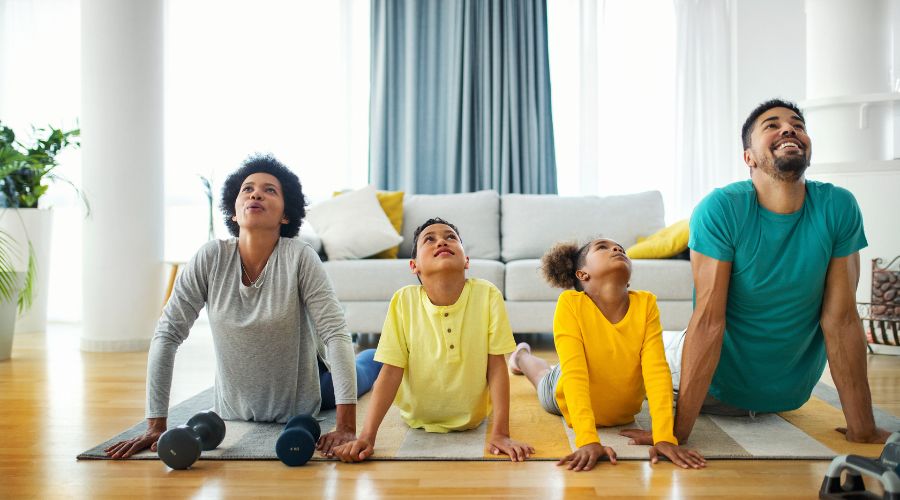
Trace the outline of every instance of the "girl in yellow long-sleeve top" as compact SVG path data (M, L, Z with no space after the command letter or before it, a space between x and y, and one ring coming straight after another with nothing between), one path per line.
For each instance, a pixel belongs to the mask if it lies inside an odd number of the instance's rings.
M608 456L611 463L617 463L614 449L601 444L595 427L620 425L632 422L647 395L652 423L651 462L655 463L660 453L684 468L700 468L706 466L703 457L695 451L680 447L673 433L673 400L671 376L665 356L656 298L651 292L627 290L631 274L631 262L621 245L610 239L599 238L581 247L571 243L559 243L542 258L544 278L553 286L567 289L559 297L554 318L554 341L561 363L551 367L542 359L531 354L529 345L521 342L508 361L513 374L525 374L537 390L539 400L546 411L563 416L575 433L577 450L557 463L576 471L592 469L601 457ZM639 441L650 440L639 432L628 434Z

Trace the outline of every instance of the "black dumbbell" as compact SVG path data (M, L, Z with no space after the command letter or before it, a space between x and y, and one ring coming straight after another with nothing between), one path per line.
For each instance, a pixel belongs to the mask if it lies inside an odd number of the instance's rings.
M205 451L214 449L224 440L226 429L224 421L213 411L203 411L193 416L187 423L168 430L159 437L157 451L161 460L171 468L179 470L188 468L201 456L201 450Z
M304 465L312 456L321 433L320 425L315 418L307 414L301 414L290 419L276 442L276 454L283 463L289 466L297 466Z

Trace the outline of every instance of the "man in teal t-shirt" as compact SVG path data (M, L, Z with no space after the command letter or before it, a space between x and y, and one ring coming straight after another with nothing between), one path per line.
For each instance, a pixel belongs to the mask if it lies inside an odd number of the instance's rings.
M675 431L678 440L687 440L701 407L712 402L753 412L771 412L795 409L806 403L828 360L843 405L848 428L840 429L850 441L884 443L889 433L875 426L867 378L864 336L855 306L855 295L859 274L859 250L867 245L860 210L852 193L830 184L805 180L804 173L810 162L811 146L802 112L792 103L774 99L758 106L743 125L744 160L750 169L751 179L716 189L697 205L690 222L691 261L695 280L695 308L684 338Z

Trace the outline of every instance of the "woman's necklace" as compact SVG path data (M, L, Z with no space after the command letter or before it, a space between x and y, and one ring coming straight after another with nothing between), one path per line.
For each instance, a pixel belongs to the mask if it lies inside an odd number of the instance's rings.
M246 269L246 268L241 260L241 268L249 283L249 285L258 290L262 285L264 281L268 265L268 260L261 273L257 277L255 281L251 279L249 274Z
M279 242L276 242L276 244L268 258L261 272L257 276L255 281L251 278L243 262L243 259L239 257L240 262L242 270L247 279L249 286L258 289L262 286L265 279L267 273L268 265L276 251Z

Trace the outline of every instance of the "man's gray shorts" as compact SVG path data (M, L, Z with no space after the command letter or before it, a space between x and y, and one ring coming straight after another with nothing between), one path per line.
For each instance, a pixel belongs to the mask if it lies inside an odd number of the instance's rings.
M684 331L663 331L663 340L666 358L670 368L675 399L677 401L680 383L680 378L682 354L686 330ZM701 409L701 413L720 416L755 416L756 412L732 406L722 402L707 394L706 398Z
M663 331L662 334L666 358L671 372L672 378L673 389L677 395L679 387L680 381L681 359L686 330L682 331Z

